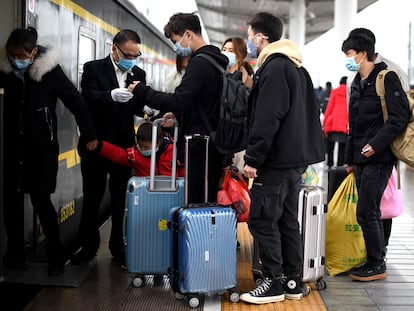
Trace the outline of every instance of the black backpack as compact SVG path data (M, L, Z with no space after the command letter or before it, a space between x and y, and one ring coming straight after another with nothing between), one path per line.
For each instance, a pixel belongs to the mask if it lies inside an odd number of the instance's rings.
M250 90L242 81L240 75L226 73L224 69L217 63L213 57L203 53L196 55L207 59L223 75L222 84L222 93L220 101L220 113L217 130L213 131L212 127L205 114L201 113L203 119L210 133L210 137L214 142L217 150L223 154L232 154L243 150L247 148L248 130L247 118L248 108L248 99Z

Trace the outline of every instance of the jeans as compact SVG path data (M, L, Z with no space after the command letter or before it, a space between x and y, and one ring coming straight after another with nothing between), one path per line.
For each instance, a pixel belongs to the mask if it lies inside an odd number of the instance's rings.
M298 183L301 175L304 171L305 167L300 168L280 169L268 169L258 171L258 176L254 181L251 191L251 206L248 224L253 237L259 244L259 253L263 266L262 271L264 276L274 279L280 277L283 268L283 273L288 276L300 276L302 271L303 255L301 238L299 230L298 215Z
M384 229L380 211L380 202L384 191L388 183L392 170L393 162L385 163L371 163L363 165L355 165L355 172L358 194L357 213L357 220L363 231L367 254L367 263L373 265L377 265L383 262L385 254Z

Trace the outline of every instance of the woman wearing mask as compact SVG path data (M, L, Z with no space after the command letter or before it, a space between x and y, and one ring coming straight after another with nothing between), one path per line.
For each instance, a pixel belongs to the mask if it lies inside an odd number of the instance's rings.
M64 258L62 246L59 236L57 214L50 197L55 192L57 177L59 147L57 137L57 123L56 106L58 97L75 117L81 133L85 136L87 150L94 150L98 143L89 111L81 96L62 70L59 64L60 54L57 50L50 47L44 47L37 44L37 31L33 28L13 30L6 43L5 52L0 58L0 87L4 88L4 143L5 157L4 186L4 215L6 231L8 239L4 263L7 268L20 267L25 265L25 259L23 229L23 212L24 192L29 194L34 210L39 217L41 225L46 236L46 248L48 259L48 275L60 275L64 269Z
M242 82L248 87L251 88L253 83L252 76L254 71L251 65L245 60L247 56L247 49L245 41L242 38L234 37L226 39L223 43L221 50L223 54L227 56L229 60L227 71L231 74L240 74Z
M251 88L253 83L252 77L254 73L252 66L245 60L247 56L247 49L245 41L242 38L235 37L226 39L223 43L221 50L224 55L229 59L229 63L227 68L227 72L235 77L233 78L239 79L249 88ZM236 166L243 175L244 160L244 156L245 152L244 150L234 154L232 161L234 166Z

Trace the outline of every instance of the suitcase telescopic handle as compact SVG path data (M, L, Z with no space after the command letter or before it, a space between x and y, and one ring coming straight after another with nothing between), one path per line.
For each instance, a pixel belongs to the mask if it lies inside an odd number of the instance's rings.
M185 201L184 199L185 206L187 206L189 202L188 201L188 183L189 157L189 148L190 140L195 139L204 139L206 144L205 151L205 163L204 186L204 200L206 204L208 201L208 170L209 162L208 164L209 144L210 136L206 135L197 134L193 134L191 135L185 135L185 176L184 183Z
M150 190L153 191L155 190L155 175L156 153L157 137L158 137L157 133L158 125L165 119L160 118L153 121L152 128L152 140L151 149L150 172ZM171 189L174 190L176 186L176 182L177 160L177 149L176 144L178 136L178 124L177 120L174 120L174 126L173 149L172 167L171 178Z

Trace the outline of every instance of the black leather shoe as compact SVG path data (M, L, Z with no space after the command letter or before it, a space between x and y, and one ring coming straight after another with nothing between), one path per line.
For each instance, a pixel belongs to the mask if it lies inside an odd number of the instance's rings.
M48 266L48 275L51 276L57 276L63 274L64 270L64 264L58 263L49 263Z
M71 265L82 265L87 263L91 260L95 258L96 254L96 253L81 249L81 250L72 256L70 260Z
M125 261L126 255L125 256L125 251L119 251L121 252L113 253L112 254L113 258L111 259L114 261L118 261L122 263L126 262Z
M26 267L26 259L24 254L20 255L18 255L11 253L6 253L3 257L3 264L6 269L10 269L12 270L17 269L15 270L25 269Z

